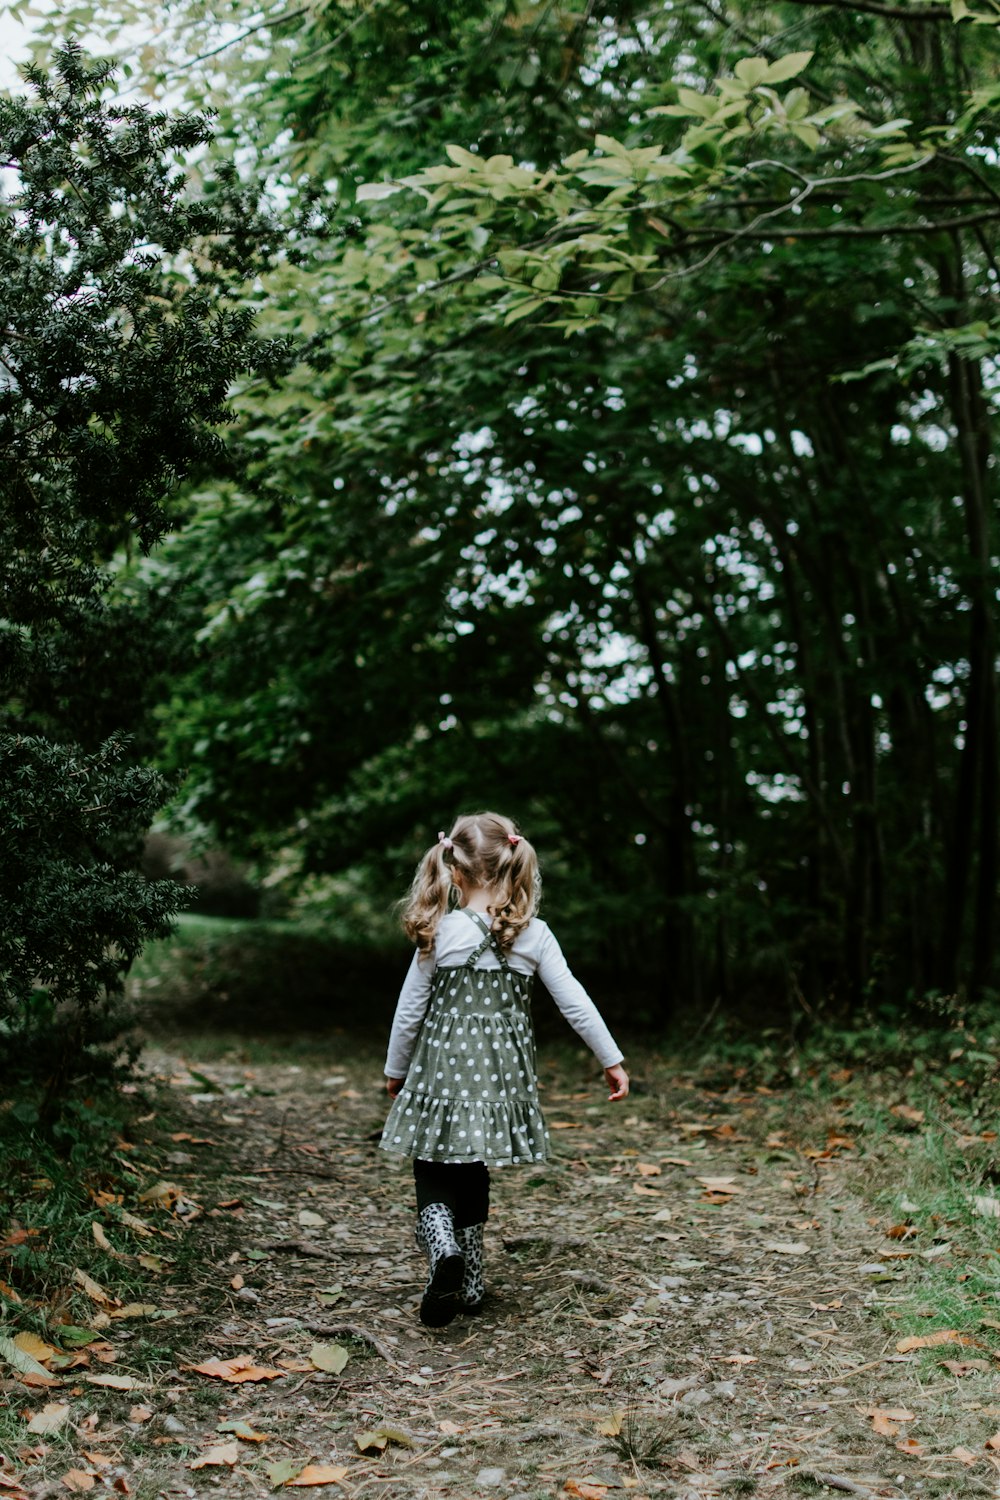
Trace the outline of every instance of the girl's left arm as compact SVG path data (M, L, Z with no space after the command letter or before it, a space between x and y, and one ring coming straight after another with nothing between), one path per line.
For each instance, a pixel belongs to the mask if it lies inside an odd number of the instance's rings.
M400 1080L405 1078L418 1034L428 1007L434 967L433 954L424 959L416 951L399 995L391 1030L384 1073L389 1079Z
M624 1098L628 1091L628 1079L624 1069L620 1067L624 1055L616 1043L593 1001L571 971L559 944L549 928L545 927L538 954L538 974L565 1018L601 1063L612 1092L611 1099Z

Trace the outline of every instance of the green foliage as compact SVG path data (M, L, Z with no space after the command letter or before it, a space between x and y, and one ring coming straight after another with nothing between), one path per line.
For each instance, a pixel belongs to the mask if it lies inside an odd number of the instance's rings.
M6 855L0 880L0 1023L5 1081L38 1079L27 1107L45 1120L65 1106L67 1091L102 1069L97 1053L121 1031L116 1006L124 975L148 936L163 933L182 899L171 885L147 886L136 872L143 834L171 787L161 773L136 764L128 735L141 727L153 688L157 614L109 592L112 559L124 549L149 549L174 522L167 498L180 482L221 466L224 452L217 428L229 420L228 393L238 375L272 376L287 359L287 346L254 337L252 313L231 295L265 263L279 232L224 164L197 196L188 192L176 158L208 143L206 122L101 102L110 74L70 47L57 54L53 74L28 73L33 98L0 100L0 152L11 187L0 207L0 450L0 520L6 544L0 562L0 792Z
M983 987L995 973L998 799L990 407L995 385L997 174L993 12L891 16L821 4L699 9L642 4L599 15L556 4L332 5L249 13L242 42L215 33L211 6L186 5L214 91L227 93L224 122L294 199L329 191L329 216L302 266L277 265L253 297L268 331L307 336L309 357L277 395L251 380L237 403L261 488L202 486L192 522L136 580L154 601L184 577L188 655L161 707L165 767L194 767L177 814L196 826L216 825L262 857L292 849L307 874L357 870L382 905L453 810L494 802L520 816L545 855L550 914L578 921L592 954L659 977L663 1007L739 997L770 1008ZM162 88L169 65L152 58L145 82Z

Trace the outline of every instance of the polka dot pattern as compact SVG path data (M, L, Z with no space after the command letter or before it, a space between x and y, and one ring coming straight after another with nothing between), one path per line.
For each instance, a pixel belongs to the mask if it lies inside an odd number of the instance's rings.
M492 941L487 938L466 966L435 970L427 1012L404 1084L389 1111L380 1146L393 1154L443 1162L483 1161L490 1166L537 1163L549 1158L549 1138L538 1103L534 1037L530 1014L532 979L507 968L479 970L471 965Z

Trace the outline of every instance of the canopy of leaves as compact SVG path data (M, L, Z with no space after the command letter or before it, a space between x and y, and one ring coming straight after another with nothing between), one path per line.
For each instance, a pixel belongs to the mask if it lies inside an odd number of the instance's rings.
M912 994L993 978L997 864L996 598L990 503L999 202L994 7L781 0L772 5L385 4L247 11L240 32L220 33L207 6L187 8L200 52L188 86L226 94L224 122L291 195L329 193L334 234L317 235L308 265L272 272L258 302L268 327L308 338L309 358L277 396L249 382L239 400L244 433L285 506L269 508L237 488L202 492L196 522L161 555L155 580L199 574L188 617L193 656L162 713L168 765L191 766L185 809L256 846L298 849L307 868L337 870L362 861L373 882L394 878L456 808L492 801L522 817L545 854L553 903L586 920L594 954L654 973L666 998ZM176 64L146 60L150 88L177 82Z
M179 483L219 466L224 451L217 429L230 418L226 395L237 375L269 376L286 358L285 344L255 338L252 311L233 294L264 263L274 228L224 167L198 196L189 194L175 159L210 139L205 120L101 103L109 73L70 47L57 54L51 76L33 70L28 98L0 100L0 152L7 190L0 207L0 491L0 796L6 838L0 882L0 1025L6 1069L20 1072L43 1066L53 1098L68 1070L87 1072L86 1047L116 1034L107 1006L147 935L162 932L179 899L172 886L149 887L134 874L143 834L170 787L161 772L133 764L127 745L150 699L157 610L108 595L112 561L122 549L150 549L172 524L167 498Z

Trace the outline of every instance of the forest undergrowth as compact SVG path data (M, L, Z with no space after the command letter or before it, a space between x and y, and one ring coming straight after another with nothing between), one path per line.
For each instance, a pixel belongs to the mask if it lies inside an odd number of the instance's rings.
M856 1032L794 1054L764 1038L752 1049L707 1045L699 1060L642 1054L624 1107L607 1106L590 1060L570 1049L543 1050L541 1080L556 1156L548 1169L496 1172L487 1244L488 1301L483 1315L431 1332L415 1316L424 1276L413 1242L410 1182L376 1147L385 1106L379 1054L341 1034L281 1042L183 1036L147 1052L130 1123L108 1154L68 1164L26 1138L7 1155L0 1225L0 1454L0 1493L16 1500L81 1492L149 1497L240 1496L313 1486L350 1497L489 1497L795 1496L824 1493L895 1497L995 1496L1000 1479L1000 1316L992 1051L985 1035L955 1034L893 1058Z

